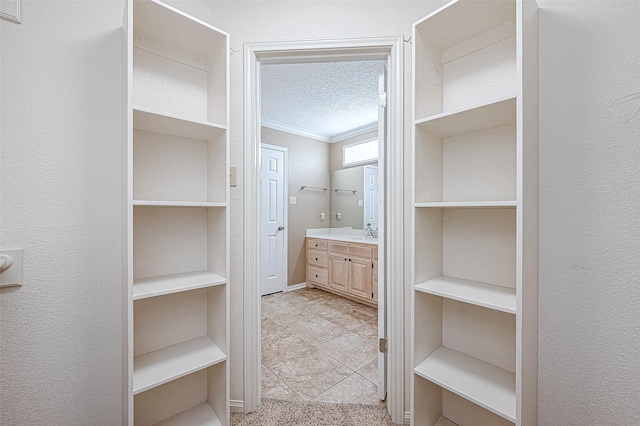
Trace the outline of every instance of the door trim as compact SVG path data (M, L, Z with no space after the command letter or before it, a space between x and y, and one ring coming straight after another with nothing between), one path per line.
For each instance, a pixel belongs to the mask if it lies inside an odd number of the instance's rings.
M387 59L389 72L387 137L385 165L385 190L387 198L385 208L386 226L385 251L390 254L385 257L384 273L387 291L388 359L387 378L388 387L387 408L394 423L403 423L405 410L404 395L405 370L404 349L404 284L403 199L403 74L402 51L403 45L401 37L374 38L258 43L249 43L244 45L244 115L245 168L244 173L244 334L244 406L246 412L255 411L259 405L261 393L261 352L260 331L261 317L258 278L258 253L255 242L259 237L258 216L256 212L260 202L259 180L260 130L261 118L259 97L260 89L260 63L316 62L332 60Z
M288 286L288 230L289 226L288 221L288 205L289 207L288 199L289 195L288 178L288 148L269 144L261 143L260 148L266 148L282 152L284 156L283 200L284 206L283 212L284 232L284 245L283 249L284 261L283 269L284 281L281 291L286 291ZM260 211L261 213L261 205L259 205Z

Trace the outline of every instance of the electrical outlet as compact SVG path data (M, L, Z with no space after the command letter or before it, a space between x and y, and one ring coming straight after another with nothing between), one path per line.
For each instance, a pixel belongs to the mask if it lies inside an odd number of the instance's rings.
M289 199L290 197L289 202L289 204L293 205L297 204L297 200L296 196L290 196Z
M358 205L359 207L363 207L363 200L361 199L358 200Z
M320 213L320 220L322 221L326 220L326 214L324 213Z

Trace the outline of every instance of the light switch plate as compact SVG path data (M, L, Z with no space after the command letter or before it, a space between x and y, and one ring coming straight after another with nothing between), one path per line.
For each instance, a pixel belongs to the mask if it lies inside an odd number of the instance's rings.
M296 196L291 196L288 198L290 198L289 202L292 206L293 205L297 204L297 200Z
M320 220L322 221L326 220L326 214L324 213L320 213Z
M0 273L0 288L21 286L23 283L22 249L17 249L13 250L0 250L0 255L5 255L10 256L13 263L8 269Z
M358 200L358 205L359 207L363 207L363 200L361 199Z
M230 186L232 187L236 187L238 186L237 179L237 172L238 170L237 166L230 166Z

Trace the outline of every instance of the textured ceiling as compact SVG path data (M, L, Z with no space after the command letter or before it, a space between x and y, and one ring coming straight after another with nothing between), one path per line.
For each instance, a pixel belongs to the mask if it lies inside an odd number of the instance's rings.
M376 123L378 115L378 67L384 61L352 61L346 62L284 64L268 64L262 66L261 85L262 107L262 119L268 122L303 131L327 140L358 128Z

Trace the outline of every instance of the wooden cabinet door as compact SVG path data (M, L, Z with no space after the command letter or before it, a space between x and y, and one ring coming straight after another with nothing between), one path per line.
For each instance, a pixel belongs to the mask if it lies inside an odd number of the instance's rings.
M349 265L350 263L347 257L339 256L330 256L330 288L345 292L348 292L349 287L348 283L349 279Z
M355 296L370 300L372 299L372 270L372 260L352 258L347 262L350 264L351 274L349 293Z

